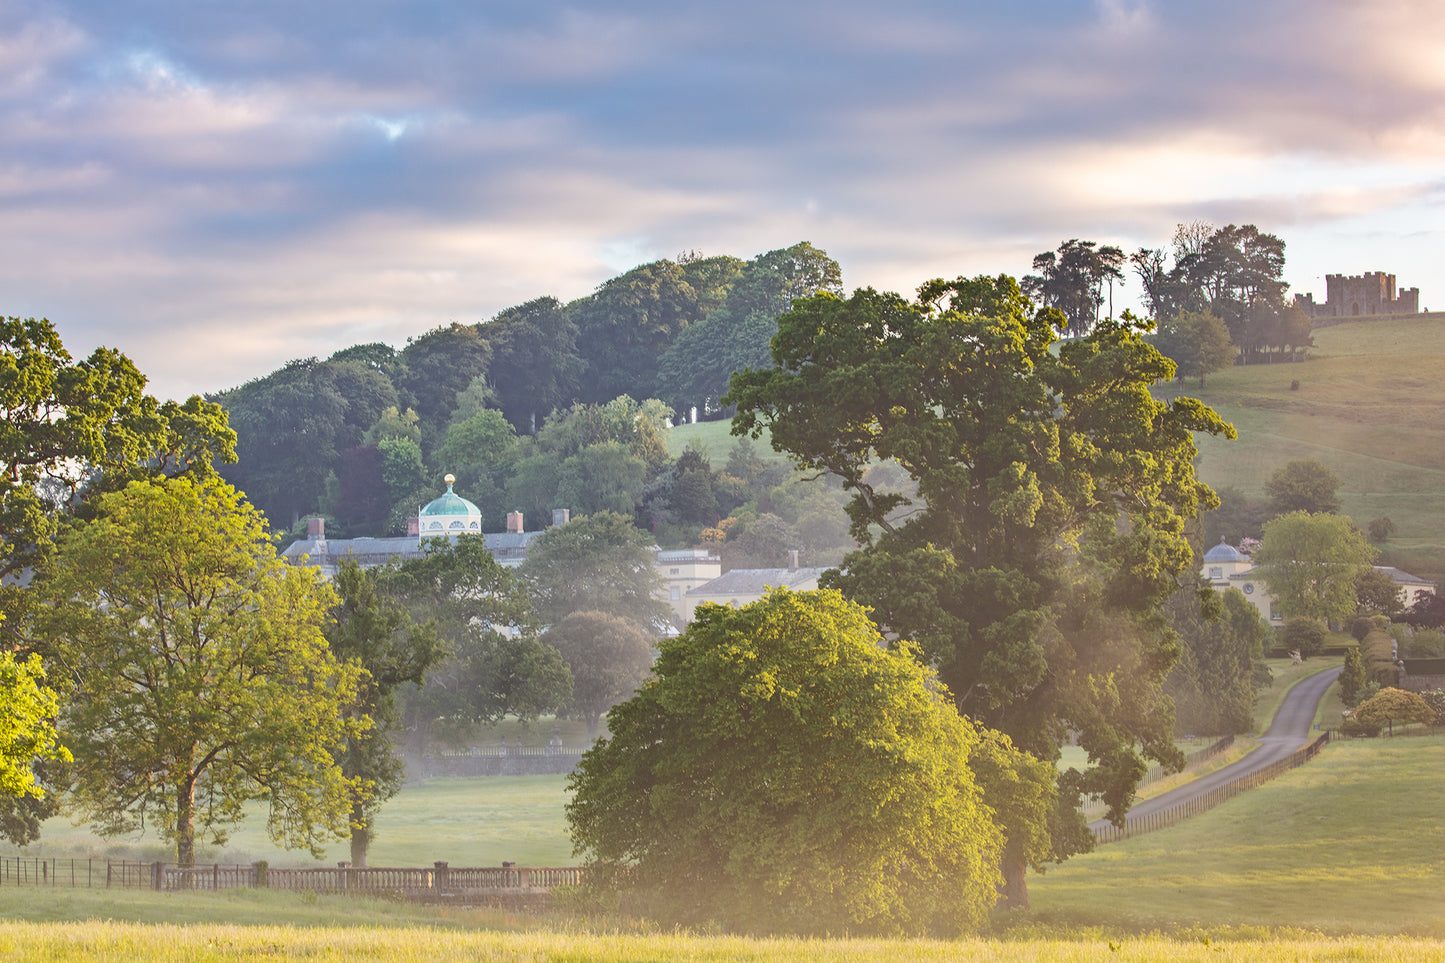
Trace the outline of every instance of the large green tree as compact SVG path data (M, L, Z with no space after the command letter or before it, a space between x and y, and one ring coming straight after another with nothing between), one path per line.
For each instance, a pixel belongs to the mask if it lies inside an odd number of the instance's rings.
M247 493L248 499L279 527L293 526L303 514L314 511L326 490L327 477L339 467L342 452L363 442L366 433L388 407L397 407L397 393L385 373L358 360L320 362L313 358L290 362L279 370L212 397L225 409L238 437L238 462L223 472L228 480Z
M1357 585L1359 578L1371 568L1376 552L1348 517L1325 513L1313 514L1303 511L1294 511L1266 523L1261 546L1254 555L1255 569L1285 617L1303 617L1341 623L1354 614L1358 606Z
M1182 310L1175 317L1158 320L1156 332L1150 339L1160 352L1175 362L1179 377L1198 376L1200 389L1204 387L1207 374L1229 367L1234 363L1236 353L1224 322L1210 311L1197 312Z
M333 582L339 599L325 634L336 659L359 666L364 672L359 682L357 702L346 711L354 723L348 730L340 764L350 787L350 848L352 865L364 868L379 807L400 790L405 770L394 749L395 731L400 721L396 693L403 684L421 685L428 670L443 658L447 651L432 620L417 622L397 600L387 595L379 585L385 575L345 559Z
M556 648L568 665L573 681L573 693L561 711L586 723L589 740L596 737L602 716L615 705L635 692L650 669L653 658L652 635L632 621L599 611L580 611L565 616L544 633L542 640Z
M422 742L438 727L464 730L476 724L494 723L511 714L525 719L560 708L573 692L566 664L553 647L539 640L537 622L525 585L515 572L498 564L480 537L460 536L454 540L428 540L425 554L384 573L383 589L406 606L416 620L434 619L448 654L427 674L424 684L404 697L407 728Z
M628 620L654 635L664 625L670 609L656 597L662 580L655 566L651 540L624 515L603 511L549 529L532 542L520 572L529 587L540 618L546 624L555 624L571 613L599 610Z
M1341 484L1340 478L1317 458L1293 460L1275 470L1265 482L1265 489L1270 498L1271 509L1277 516L1299 511L1310 513L1334 513L1340 510L1338 491Z
M1010 277L925 284L917 302L864 289L845 299L826 295L800 300L782 319L773 346L774 369L736 374L729 399L738 404L734 433L771 432L774 445L807 469L833 473L852 495L848 510L858 545L826 582L873 609L881 625L918 645L952 692L961 712L1010 735L1020 748L1051 763L1070 732L1089 753L1090 767L1061 777L1066 806L1081 792L1102 793L1115 820L1124 816L1147 757L1178 764L1163 681L1177 650L1157 620L1158 608L1193 566L1185 521L1215 500L1193 473L1194 431L1234 436L1233 429L1195 399L1156 402L1148 388L1175 370L1132 326L1105 321L1077 341L1056 345L1056 313L1035 311ZM896 459L917 487L916 495L875 490L867 473L877 459ZM1068 810L1055 825L1059 857L1090 844L1080 816ZM1008 866L1012 899L1026 900L1021 862Z
M1237 734L1254 730L1253 711L1258 684L1268 675L1256 669L1273 632L1256 607L1237 589L1227 590L1207 612L1201 609L1198 587L1191 585L1182 587L1165 609L1171 626L1180 636L1181 656L1166 678L1165 689L1175 704L1177 730L1181 733L1208 734Z
M49 320L0 318L0 467L0 575L10 575L41 562L53 551L55 534L67 511L104 492L113 491L138 478L210 473L215 461L234 461L236 438L220 408L195 396L184 403L160 402L143 392L146 380L126 356L112 349L99 348L83 361L72 358Z
M576 848L598 872L626 869L616 880L638 898L644 913L691 925L714 921L732 930L797 932L956 933L981 926L995 898L1001 835L968 762L989 737L959 717L929 673L905 654L889 650L863 610L832 592L780 592L743 609L704 605L684 635L662 641L653 679L609 716L610 737L586 753L570 781L575 796L566 809Z
M37 583L36 633L68 682L60 731L75 757L72 796L75 809L107 835L125 833L152 819L175 845L179 864L193 865L198 836L222 842L250 799L269 804L268 828L275 841L318 851L323 839L346 835L349 786L337 762L347 730L367 723L345 718L356 697L359 670L332 657L323 632L335 595L310 569L289 567L276 557L261 515L223 481L178 479L157 483L135 482L98 500L98 518L67 532L53 565Z

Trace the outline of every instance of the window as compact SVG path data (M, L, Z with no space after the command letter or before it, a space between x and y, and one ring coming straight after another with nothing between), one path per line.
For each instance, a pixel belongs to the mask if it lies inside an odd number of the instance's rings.
M1244 594L1249 595L1254 592L1254 585L1251 581L1250 583L1244 583L1243 590Z
M677 585L670 587L670 599L675 601L680 599L680 589Z
M668 571L670 575L680 575L680 568L672 568Z
M1222 567L1217 566L1209 568L1209 577L1212 579L1218 579L1223 577L1222 571Z
M1282 617L1278 612L1276 603L1272 601L1270 604L1270 611L1269 616L1272 621L1281 621Z

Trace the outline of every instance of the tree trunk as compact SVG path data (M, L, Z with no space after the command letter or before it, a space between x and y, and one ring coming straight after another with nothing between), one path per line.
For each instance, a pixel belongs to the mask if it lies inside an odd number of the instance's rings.
M353 868L365 868L368 848L372 838L372 833L369 822L361 802L354 800L351 811L351 821L352 825L350 839L351 864Z
M1026 909L1030 906L1026 881L1027 861L1011 851L1012 847L1006 847L1002 862L1002 869L1004 881L1000 890L999 907L1005 909Z
M195 862L194 839L194 792L195 780L194 776L188 776L177 791L176 828L177 865L186 868L193 867Z

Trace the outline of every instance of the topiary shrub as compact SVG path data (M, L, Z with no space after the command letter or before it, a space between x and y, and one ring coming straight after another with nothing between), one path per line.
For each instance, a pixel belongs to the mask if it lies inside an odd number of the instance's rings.
M1376 624L1373 618L1366 616L1359 616L1353 620L1350 631L1352 636L1358 641L1363 641L1368 634L1376 629Z
M1328 636L1328 629L1324 622L1317 619L1302 617L1296 617L1286 620L1282 632L1282 643L1287 650L1298 650L1301 656L1307 658L1320 652Z

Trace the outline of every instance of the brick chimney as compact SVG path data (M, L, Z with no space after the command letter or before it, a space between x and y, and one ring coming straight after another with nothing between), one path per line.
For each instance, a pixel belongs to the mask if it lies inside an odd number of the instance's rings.
M419 517L413 516L408 518L407 535L412 536L419 536L420 528L420 521Z
M520 511L509 512L506 518L506 529L507 533L511 533L520 534L524 532L524 514Z
M567 524L570 519L570 509L552 509L552 526L555 527Z
M312 517L307 519L307 536L309 540L325 540L324 523L324 518L318 517Z

